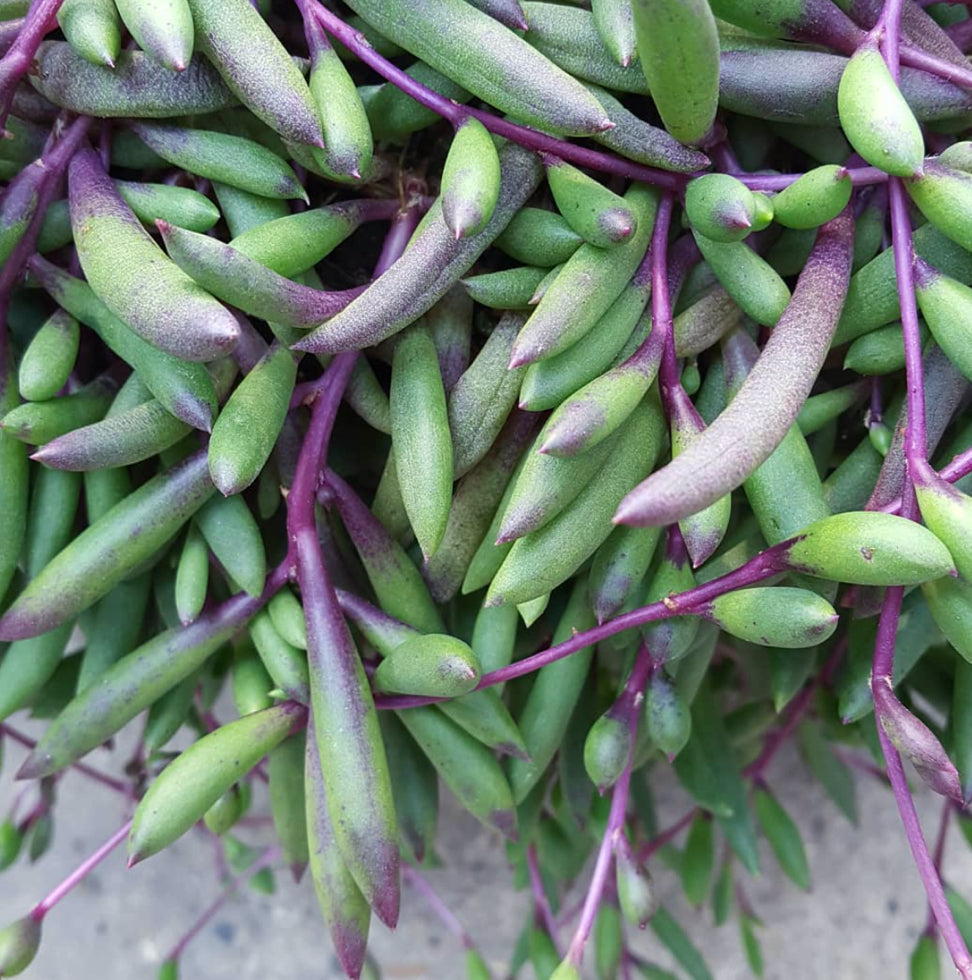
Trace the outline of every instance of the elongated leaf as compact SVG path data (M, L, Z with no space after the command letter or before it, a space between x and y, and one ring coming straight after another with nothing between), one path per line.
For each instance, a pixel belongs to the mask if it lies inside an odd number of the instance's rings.
M755 795L755 806L761 826L782 869L800 888L810 889L810 874L804 847L798 828L781 804L768 791L760 789Z
M715 858L712 825L711 821L703 816L699 816L693 823L689 833L682 859L681 868L682 885L688 900L693 906L701 906L708 895Z
M721 716L707 683L702 683L695 699L692 714L693 735L675 762L676 775L696 801L716 817L731 846L750 873L758 873L759 861L754 827L746 796L746 789Z
M799 745L806 761L813 774L822 785L828 796L853 824L857 823L856 785L850 769L835 755L818 727L810 723L805 723L799 730Z
M681 927L663 907L657 911L650 925L660 942L668 949L692 980L714 980L709 970L701 953L695 946Z

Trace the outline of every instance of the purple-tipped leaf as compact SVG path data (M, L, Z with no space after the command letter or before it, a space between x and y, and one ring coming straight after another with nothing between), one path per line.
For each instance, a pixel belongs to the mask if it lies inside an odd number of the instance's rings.
M847 209L840 216L822 227L790 302L773 331L762 354L731 404L686 450L626 495L615 516L615 522L638 525L659 525L679 521L705 508L737 487L773 452L797 417L825 359L848 286L853 248L853 218Z

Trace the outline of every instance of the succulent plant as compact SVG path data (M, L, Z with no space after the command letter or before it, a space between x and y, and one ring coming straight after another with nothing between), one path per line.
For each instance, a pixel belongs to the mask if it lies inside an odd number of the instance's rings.
M919 826L902 760L942 798L942 833L972 798L972 426L968 417L972 296L972 74L967 10L906 0L592 0L591 6L500 0L347 0L347 16L314 0L0 0L0 464L0 740L28 749L16 775L29 782L0 823L0 870L50 845L59 777L71 767L120 795L125 823L53 891L0 933L0 976L29 968L48 912L125 840L131 864L154 856L197 824L221 846L222 892L161 963L160 979L175 980L184 946L242 881L269 891L275 867L306 868L341 965L352 979L378 973L366 949L371 916L394 928L404 884L425 899L458 941L456 965L474 980L491 974L471 935L431 887L440 783L505 846L515 886L534 899L508 973L530 964L539 979L672 977L632 949L632 930L650 928L689 978L713 976L652 884L677 864L688 901L736 919L754 973L763 960L743 876L759 871L758 835L798 888L812 881L799 827L771 784L770 763L793 736L823 792L853 816L853 766L887 775L931 908L910 963L913 980L939 976L939 942L962 977L972 978L972 914ZM267 780L276 843L260 850L242 839L253 779ZM693 803L671 827L657 828L649 787L670 766ZM141 728L134 759L117 778L83 760L132 721ZM49 722L36 743L17 726L21 711ZM564 910L565 895L581 880L582 904Z

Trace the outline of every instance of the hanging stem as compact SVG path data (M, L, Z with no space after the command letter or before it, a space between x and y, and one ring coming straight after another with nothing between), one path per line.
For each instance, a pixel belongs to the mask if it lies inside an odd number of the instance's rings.
M542 879L535 845L531 843L527 848L526 859L532 894L539 916L557 951L558 955L562 955L557 936L557 923L546 894Z
M338 407L358 356L359 351L349 351L340 354L334 359L317 383L310 427L305 436L292 486L287 499L287 526L293 547L299 537L305 538L308 545L319 552L314 511L317 487L321 466L333 428ZM398 212L392 221L372 277L377 278L401 256L417 224L420 214L421 201L416 200Z
M909 788L900 757L879 725L879 734L889 777L895 798L918 871L924 885L930 908L938 927L939 932L959 974L965 980L972 980L972 960L947 902L942 884L927 846Z
M652 667L651 655L646 645L641 644L634 667L618 700L626 708L630 737L627 763L614 787L607 824L598 853L592 878L576 929L567 953L567 960L579 968L581 964L584 950L596 917L613 860L615 847L624 829L637 733L645 689Z
M893 250L898 294L901 307L906 366L908 422L905 437L905 452L909 471L927 460L923 374L912 269L913 245L903 186L898 178L889 181L889 196ZM909 844L933 914L947 948L960 975L968 980L972 977L972 960L946 901L941 881L923 834L899 754L888 738L881 723L880 710L875 704L875 719L888 776ZM887 588L879 620L872 665L872 684L890 682L893 675L895 642L904 592L904 587ZM897 82L900 72L900 23L903 0L886 0L881 16L872 33L880 38L881 50L892 76ZM912 472L905 473L900 508L901 516L911 519L918 517L911 479Z
M954 805L950 800L944 800L932 860L937 874L941 877L948 832L950 826ZM929 906L928 919L924 933L932 937L936 931L936 922L933 909Z
M74 769L91 779L127 797L131 795L131 790L128 784L124 782L99 771L81 761L76 761L71 765ZM37 742L11 727L8 723L0 723L0 736L7 736L25 748L32 750L36 747Z
M416 869L409 865L403 865L402 874L405 881L421 894L423 898L443 924L459 941L466 950L476 948L471 937L458 918L434 889L429 881Z
M806 685L788 707L784 720L777 730L768 738L764 747L757 759L743 770L743 775L758 781L782 746L792 735L800 721L813 702L814 697L819 688L825 686L830 682L848 647L849 635L845 633L835 644L823 668L811 684Z
M130 819L112 835L109 839L81 864L40 902L31 910L30 917L36 921L42 921L46 914L79 883L126 838L132 823Z
M674 839L694 821L701 811L699 807L693 807L672 825L657 834L640 848L638 855L638 863L643 863L655 853Z
M178 960L188 945L202 930L226 902L244 882L276 861L281 856L281 848L273 845L256 858L253 863L232 879L221 894L212 902L173 947L162 962L172 962Z

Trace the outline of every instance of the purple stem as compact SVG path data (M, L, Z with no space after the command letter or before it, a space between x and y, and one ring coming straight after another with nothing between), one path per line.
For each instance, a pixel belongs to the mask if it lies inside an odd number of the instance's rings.
M837 668L845 653L849 642L849 634L844 634L835 644L823 668L811 684L807 685L791 703L788 708L782 724L767 740L762 751L755 761L743 770L743 774L758 782L781 747L791 736L802 718L812 703L819 688L828 684Z
M802 172L792 174L774 174L768 175L754 174L750 175L740 174L734 175L742 182L752 190L761 191L778 191L785 188L803 176ZM888 174L875 167L863 166L845 168L846 172L850 177L852 185L856 187L888 182Z
M933 864L939 877L941 876L948 831L955 804L946 799L943 803L938 832L933 852ZM929 907L928 921L924 931L926 935L933 936L936 930L934 911Z
M972 447L958 454L939 472L939 476L943 479L951 483L956 482L965 476L972 472ZM898 504L900 508L900 501Z
M535 845L531 843L527 849L526 858L533 899L543 925L555 947L559 956L563 956L557 937L557 923L549 903L543 883Z
M356 350L339 355L333 360L322 378L321 390L313 404L311 422L302 446L293 483L287 499L287 525L292 544L300 548L302 543L319 551L315 521L314 506L322 459L332 432L339 403L358 354ZM305 601L314 601L312 597L305 595Z
M900 29L903 0L885 0L881 15L871 34L880 39L881 52L886 62L893 79L897 84L900 76Z
M937 472L940 477L948 482L953 483L972 473L972 447L953 457L949 464ZM902 506L902 500L900 496L879 509L883 512L890 513L900 513Z
M674 839L693 822L701 811L699 807L693 807L667 829L659 833L640 848L637 859L639 863L643 863L655 853Z
M787 567L786 554L793 540L787 540L765 550L738 568L709 582L623 614L598 626L574 634L570 639L483 676L477 686L477 690L503 683L532 672L622 631L675 616L697 614L699 606L729 591L750 586L785 571ZM442 699L416 696L379 696L375 698L377 707L384 709L401 709L433 703Z
M905 440L905 455L910 465L927 461L927 445L922 355L913 277L914 254L911 225L907 210L907 200L901 178L890 178L888 187L891 224L891 238L901 313L906 365L908 424ZM900 26L903 0L885 0L882 15L873 31L882 33L881 52L896 83L900 75ZM910 492L906 479L903 497L907 498Z
M30 911L30 917L36 921L42 921L45 915L67 894L78 884L106 857L125 839L132 824L130 819L120 828L100 847L84 861L40 902Z
M906 66L924 71L932 75L943 79L965 89L972 89L972 71L942 60L931 54L911 45L905 44L899 48L900 63Z
M16 39L0 62L0 131L4 128L10 109L14 90L20 79L28 70L42 40L56 25L56 16L64 0L35 0L25 17L22 29Z
M664 402L670 415L670 394L680 383L674 347L672 303L669 288L668 241L673 203L671 193L662 198L657 214L651 246L652 266L652 293L651 298L652 320L652 333L658 332L658 340L662 345L662 355L659 370L659 378Z
M668 293L670 302L679 295L688 274L695 265L702 261L702 257L694 238L691 234L686 234L676 240L668 251ZM649 248L641 266L635 274L634 280L644 274L643 270L647 267L648 276L651 272L651 249Z
M57 191L59 179L84 136L91 121L89 117L81 116L68 126L60 136L46 147L39 162L47 171L38 187L38 202L36 210L26 230L14 247L0 270L0 377L5 377L7 354L7 315L11 293L21 276L28 260L34 253L45 214Z
M577 165L635 180L639 180L670 190L683 188L689 177L649 167L606 153L565 141L525 126L510 122L491 113L459 105L416 81L376 52L362 34L318 3L311 4L309 0L297 0L304 16L314 16L323 27L362 61L398 88L457 127L469 116L476 118L490 131L530 149L554 155Z
M891 225L898 293L901 305L908 391L908 424L905 446L909 469L927 459L922 361L913 280L913 246L903 187L899 179L893 177L889 183ZM885 733L876 704L876 723L887 772L910 847L933 914L945 944L960 975L968 980L972 977L972 960L947 903L939 874L928 848L907 782L900 756ZM872 684L892 680L895 642L904 590L901 586L887 589L880 616L873 657ZM883 30L882 53L895 80L899 77L900 23L903 0L886 0L876 31ZM906 474L902 496L901 515L914 520L917 512L910 475Z
M319 554L314 507L323 457L332 432L337 410L358 355L359 351L348 351L336 356L319 380L318 393L313 405L311 423L304 439L293 483L287 501L287 527L293 545L297 544L299 536L304 536L306 545ZM393 219L373 274L375 280L396 261L404 251L419 219L421 200L410 201ZM336 597L333 604L337 608Z
M875 764L868 758L851 751L839 745L834 745L833 750L835 756L849 767L874 778L883 784L888 783L889 779L886 771Z
M72 767L89 778L127 797L130 797L130 787L124 782L101 772L83 762L74 762ZM14 741L28 749L33 750L37 744L34 740L14 729L5 723L0 723L0 735L8 736Z
M402 255L418 224L422 211L427 209L411 203L393 217L390 228L384 242L372 277L376 279L386 271Z
M908 421L905 437L905 454L910 468L927 461L926 419L921 341L915 296L913 274L914 255L911 226L907 211L906 193L900 178L891 178L889 185L889 198L894 260L901 311L906 367ZM908 497L910 492L907 480L903 496Z
M927 846L909 788L900 757L884 733L883 728L879 726L879 734L887 768L887 772L917 868L925 888L930 908L937 923L940 934L959 974L965 980L972 980L972 960L946 900L942 884ZM891 609L891 614L887 617L897 623L897 603L886 600L885 609Z
M873 376L871 379L871 389L869 411L867 417L867 424L869 428L883 423L883 401L881 387L881 380L880 376Z
M634 667L618 700L626 711L630 729L629 753L626 766L614 787L607 824L597 857L593 874L578 924L568 950L567 959L576 967L580 967L585 946L593 926L610 870L616 845L624 830L637 731L645 689L652 667L651 653L643 643L639 650Z
M231 880L223 891L203 912L190 928L177 942L170 951L163 962L177 961L187 946L201 931L225 903L244 882L280 858L281 850L280 846L272 846L259 855L250 865Z
M433 888L426 878L410 865L403 865L402 872L405 881L418 891L446 928L458 939L465 949L475 949L474 944L470 936L458 918Z

